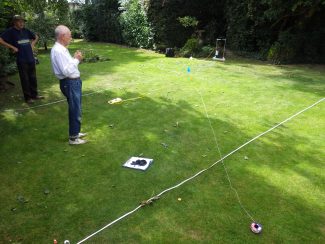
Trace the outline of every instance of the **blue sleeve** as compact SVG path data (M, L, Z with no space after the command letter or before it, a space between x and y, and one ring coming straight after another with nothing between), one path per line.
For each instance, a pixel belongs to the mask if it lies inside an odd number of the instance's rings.
M32 40L36 39L36 35L31 31L27 29L25 30L29 33L28 34L29 39L33 39Z
M12 42L13 42L11 33L10 29L8 29L1 34L1 38L6 42L12 44Z

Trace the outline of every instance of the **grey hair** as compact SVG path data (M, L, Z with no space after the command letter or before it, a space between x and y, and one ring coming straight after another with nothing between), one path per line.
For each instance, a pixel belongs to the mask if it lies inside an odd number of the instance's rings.
M63 25L60 25L56 27L55 32L55 38L57 39L62 35L67 33L70 32L69 28Z

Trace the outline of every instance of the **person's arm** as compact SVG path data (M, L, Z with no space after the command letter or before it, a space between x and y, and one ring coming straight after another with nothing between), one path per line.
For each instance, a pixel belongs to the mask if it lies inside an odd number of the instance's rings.
M5 41L0 37L0 44L12 50L13 50L14 53L18 52L18 48L17 48L10 44Z
M32 49L34 49L34 48L36 44L39 39L39 36L37 35L35 35L35 40L34 38L31 42Z

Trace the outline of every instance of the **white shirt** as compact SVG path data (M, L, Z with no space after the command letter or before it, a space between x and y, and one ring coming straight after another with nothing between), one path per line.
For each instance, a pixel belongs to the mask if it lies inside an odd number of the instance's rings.
M51 50L51 58L52 68L55 75L58 79L71 78L76 78L80 77L80 73L78 69L79 60L75 58L72 57L69 52L68 49L58 42L57 41Z

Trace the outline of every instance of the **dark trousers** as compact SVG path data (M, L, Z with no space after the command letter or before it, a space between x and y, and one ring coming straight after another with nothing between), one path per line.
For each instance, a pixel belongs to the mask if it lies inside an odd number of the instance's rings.
M80 131L81 127L81 107L82 81L79 79L71 79L65 78L67 79L60 80L60 88L65 97L67 98L68 106L69 112L68 110L69 120L69 137L73 139L77 137Z
M37 84L36 71L35 62L29 63L21 63L17 62L17 65L19 73L22 89L24 96L25 100L31 99L36 97L38 95L37 90Z

